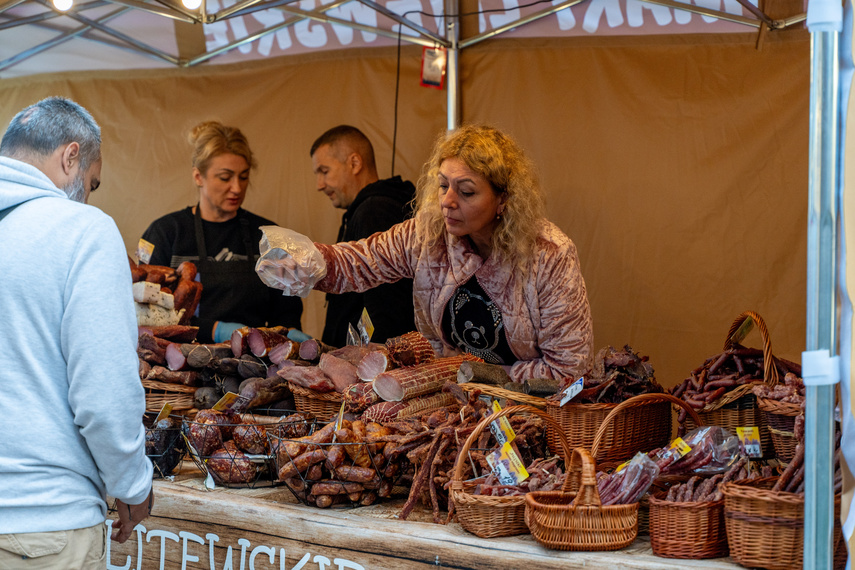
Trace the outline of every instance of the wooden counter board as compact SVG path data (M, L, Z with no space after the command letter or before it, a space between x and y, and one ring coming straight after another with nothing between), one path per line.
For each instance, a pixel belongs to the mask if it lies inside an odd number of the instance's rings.
M653 556L647 537L640 537L626 549L614 552L563 552L543 548L529 535L488 539L481 539L465 531L459 524L441 525L425 522L432 519L431 513L417 512L407 522L394 519L400 507L387 504L351 509L320 509L297 504L286 488L204 490L199 478L180 481L155 481L155 504L152 516L145 520L124 545L110 544L106 570L258 570L267 569L296 570L396 569L423 568L544 570L558 568L613 569L622 568L652 570L681 568L690 569L727 569L742 568L728 559L702 560L675 560Z

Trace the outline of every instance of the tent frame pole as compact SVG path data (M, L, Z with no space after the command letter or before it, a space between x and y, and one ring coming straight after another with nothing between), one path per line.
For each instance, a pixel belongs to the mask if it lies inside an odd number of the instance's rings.
M813 31L811 35L812 68L811 73L810 146L808 222L807 275L806 351L828 350L830 356L837 354L836 284L837 212L836 194L838 174L838 33L833 31ZM806 570L832 568L833 497L832 471L834 447L834 385L807 386L806 393L804 550L803 565Z
M460 48L459 43L460 28L459 15L459 0L445 0L445 14L446 36L449 44L447 48L447 128L450 132L459 126L460 112L459 55Z

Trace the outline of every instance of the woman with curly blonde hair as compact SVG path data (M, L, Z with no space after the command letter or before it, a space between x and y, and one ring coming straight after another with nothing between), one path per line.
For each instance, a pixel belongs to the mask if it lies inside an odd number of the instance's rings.
M466 126L440 136L418 182L415 217L361 241L331 245L315 244L326 265L326 274L313 288L329 292L359 291L403 278L414 278L413 298L417 330L432 342L438 356L466 352L505 369L516 383L531 378L573 379L587 371L592 354L592 322L585 288L574 243L543 215L545 206L530 162L513 138L490 126ZM312 283L292 259L260 263L256 271L277 274L279 286L287 290Z

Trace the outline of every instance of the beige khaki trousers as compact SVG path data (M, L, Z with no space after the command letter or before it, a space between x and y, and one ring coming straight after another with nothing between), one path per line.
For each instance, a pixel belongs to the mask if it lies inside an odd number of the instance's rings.
M36 533L0 534L0 570L103 570L106 566L105 553L106 555L107 527L103 522L91 527L64 531Z

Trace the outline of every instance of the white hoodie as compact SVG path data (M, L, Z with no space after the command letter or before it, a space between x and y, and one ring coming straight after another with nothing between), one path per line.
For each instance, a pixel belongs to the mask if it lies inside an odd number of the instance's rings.
M132 298L130 269L121 236L113 220L99 209L69 200L38 168L16 160L0 157L0 403L0 534L67 530L92 526L106 519L105 493L134 505L146 499L151 486L152 464L144 455L144 392L138 377L137 330Z

